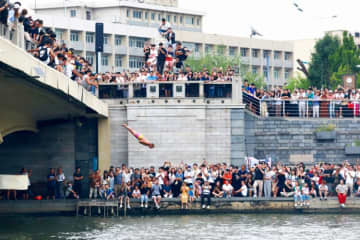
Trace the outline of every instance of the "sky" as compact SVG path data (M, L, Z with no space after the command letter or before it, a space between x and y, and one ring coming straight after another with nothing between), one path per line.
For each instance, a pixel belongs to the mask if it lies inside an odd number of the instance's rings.
M203 22L203 31L207 33L245 37L249 37L251 26L264 36L256 38L283 40L308 39L321 37L325 31L334 30L339 30L360 31L360 0L179 0L179 8L194 10L204 12L206 15ZM35 0L20 0L25 4L33 4ZM304 12L298 11L294 4L295 2ZM50 0L37 0L37 2L46 1ZM335 14L338 18L332 18ZM102 2L107 0L98 0Z

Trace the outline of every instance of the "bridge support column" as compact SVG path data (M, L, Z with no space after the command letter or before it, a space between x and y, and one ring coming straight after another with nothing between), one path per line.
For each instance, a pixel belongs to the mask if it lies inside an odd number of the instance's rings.
M110 150L110 122L108 118L99 118L98 121L98 160L99 168L101 171L108 170L110 166L111 157Z

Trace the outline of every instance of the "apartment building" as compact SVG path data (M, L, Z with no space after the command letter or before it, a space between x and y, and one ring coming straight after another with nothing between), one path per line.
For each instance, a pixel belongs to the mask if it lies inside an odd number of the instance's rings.
M96 1L55 0L39 5L34 9L38 17L44 20L45 25L54 29L59 39L63 41L73 48L90 62L95 63L95 22L104 22L104 52L101 57L101 71L119 72L125 69L132 71L142 66L144 62L143 55L144 44L148 41L154 42L159 40L158 28L162 18L166 19L176 31L177 39L192 51L195 58L205 54L217 53L232 56L241 56L243 70L264 75L267 85L282 85L296 72L296 57L294 48L296 44L292 41L277 41L254 38L237 37L203 33L202 28L204 13L191 10L179 9L177 0L110 0ZM310 41L309 46L314 45Z

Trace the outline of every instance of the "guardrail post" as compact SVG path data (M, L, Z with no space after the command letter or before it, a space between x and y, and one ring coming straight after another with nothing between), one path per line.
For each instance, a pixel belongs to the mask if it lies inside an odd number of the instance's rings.
M306 117L309 118L309 101L306 101Z
M202 82L200 83L199 84L199 97L202 98L204 97L204 83Z
M285 101L283 99L282 103L283 107L283 117L285 117Z
M128 98L131 99L134 97L134 92L133 83L128 83Z

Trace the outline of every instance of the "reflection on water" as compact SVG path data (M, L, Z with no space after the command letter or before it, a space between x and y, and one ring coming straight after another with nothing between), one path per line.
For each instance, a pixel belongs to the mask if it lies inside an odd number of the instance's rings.
M360 216L352 215L258 215L220 215L198 216L164 216L119 218L81 217L0 217L0 239L38 240L45 239L93 240L98 239L156 239L223 239L295 239L304 240L309 239L313 240L318 239L341 239L346 240L359 239L360 233L360 228L358 224L360 220Z

